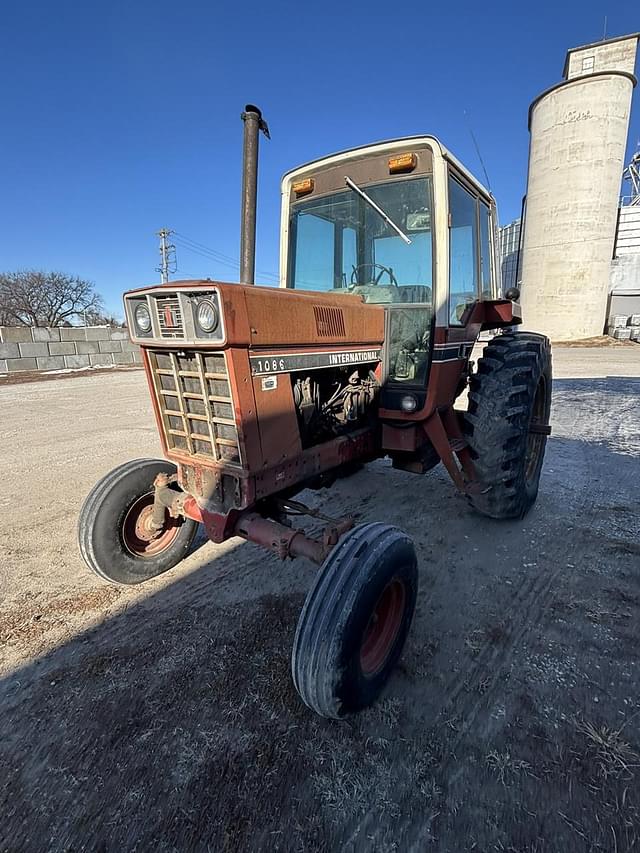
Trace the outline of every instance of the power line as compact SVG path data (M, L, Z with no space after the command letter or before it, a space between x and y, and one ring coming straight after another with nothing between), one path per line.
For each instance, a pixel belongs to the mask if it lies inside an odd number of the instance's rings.
M174 231L173 233L178 244L183 248L207 259L213 260L222 265L237 270L239 269L239 260L218 251L178 232ZM279 281L279 275L273 272L262 270L258 270L258 274L263 277Z
M228 267L237 268L238 264L229 261L223 260L209 253L189 245L179 239L175 241L182 248L208 260L215 261L220 264Z
M212 254L222 259L235 264L239 261L233 257L223 253L182 234L179 232L174 232L178 237L190 244Z
M192 279L201 279L203 280L210 279L210 276L208 275L198 273L194 273L179 266L177 272L181 275L185 275Z

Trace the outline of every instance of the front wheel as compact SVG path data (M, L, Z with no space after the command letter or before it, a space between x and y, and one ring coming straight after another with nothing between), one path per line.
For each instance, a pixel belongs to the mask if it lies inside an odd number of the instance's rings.
M323 717L338 718L368 706L379 696L401 654L412 620L417 593L418 577L415 551L410 539L400 529L381 523L359 525L343 537L326 559L305 601L297 626L292 656L292 673L295 686L304 703Z
M81 555L89 568L102 578L112 583L129 585L140 583L163 573L172 568L185 557L197 531L198 523L190 519L172 519L167 510L163 527L156 536L150 526L154 497L154 480L159 473L176 474L175 465L163 460L143 459L128 462L113 470L95 485L85 500L80 512L78 523L78 538Z

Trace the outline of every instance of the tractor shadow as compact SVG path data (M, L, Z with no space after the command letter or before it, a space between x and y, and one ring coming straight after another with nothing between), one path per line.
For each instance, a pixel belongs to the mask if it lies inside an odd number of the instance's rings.
M635 784L625 774L602 778L596 754L574 720L615 728L639 708L636 625L640 614L640 554L637 547L639 454L636 438L617 435L599 442L572 439L570 422L560 419L549 442L539 502L524 521L496 523L477 518L438 469L423 479L395 471L383 461L309 498L330 514L357 512L360 521L384 520L405 528L416 542L422 576L416 620L402 663L381 701L371 710L339 724L318 719L302 705L291 684L289 656L298 614L315 568L302 561L282 563L246 542L222 551L207 542L143 599L121 592L119 612L18 669L0 683L1 851L126 850L394 850L429 844L437 850L490 849L496 844L534 850L539 838L552 838L559 849L574 849L579 833L610 848L612 831L620 849L640 826L635 799L621 793ZM613 377L605 380L556 380L553 391L565 412L597 395L597 406L626 405L620 398L640 396L640 380ZM631 726L625 732L630 751L639 749Z

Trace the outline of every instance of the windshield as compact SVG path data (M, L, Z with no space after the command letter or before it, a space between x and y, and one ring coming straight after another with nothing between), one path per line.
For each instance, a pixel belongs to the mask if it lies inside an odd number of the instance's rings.
M419 177L363 187L367 196L387 215L388 221L352 188L320 198L297 202L292 207L290 223L290 248L288 286L299 289L363 294L365 301L380 303L431 303L432 294L431 177ZM406 242L397 229L411 241Z

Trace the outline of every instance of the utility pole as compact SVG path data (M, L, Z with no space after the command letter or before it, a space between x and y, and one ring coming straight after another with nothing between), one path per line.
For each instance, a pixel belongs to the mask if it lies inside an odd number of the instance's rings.
M175 245L168 243L168 239L173 232L169 229L163 228L156 234L160 239L160 245L161 265L155 270L161 274L161 283L164 284L168 283L170 273L175 273L177 268L176 261L176 252Z

